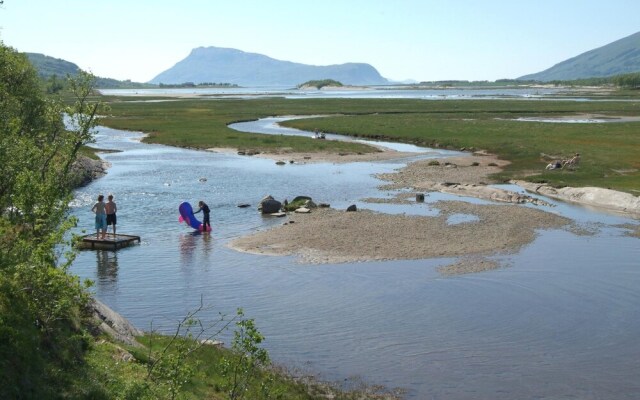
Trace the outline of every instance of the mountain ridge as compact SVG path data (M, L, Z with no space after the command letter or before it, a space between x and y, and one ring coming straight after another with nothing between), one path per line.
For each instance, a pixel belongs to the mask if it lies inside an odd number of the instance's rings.
M365 63L350 63L322 66L311 65L275 59L262 54L245 52L237 49L210 46L194 48L188 56L170 68L160 73L148 82L155 84L172 84L188 82L198 83L209 82L221 82L249 86L261 86L296 85L311 80L333 79L348 85L374 85L389 84L388 80L380 75L374 67Z
M640 31L633 34L605 45L577 55L540 72L521 76L517 80L530 80L547 82L557 80L570 80L600 77L606 77L636 72L640 71Z
M63 59L57 58L40 53L25 52L24 53L36 70L41 79L48 80L55 76L63 81L68 76L75 77L81 72L81 68L77 64ZM96 87L104 89L109 88L143 88L152 86L145 83L131 82L130 80L122 81L110 78L100 77L96 76L95 81Z

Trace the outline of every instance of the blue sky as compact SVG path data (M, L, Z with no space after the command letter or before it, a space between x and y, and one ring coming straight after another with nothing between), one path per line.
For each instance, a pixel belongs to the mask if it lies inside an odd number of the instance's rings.
M372 64L384 77L396 80L412 79L420 81L453 79L488 80L512 78L540 71L566 59L640 31L640 0L386 0L182 0L178 1L152 0L5 0L0 9L0 40L20 51L42 53L73 62L99 76L138 81L148 81L187 56L191 49L202 46L228 47L263 54L277 59L316 65L362 62Z

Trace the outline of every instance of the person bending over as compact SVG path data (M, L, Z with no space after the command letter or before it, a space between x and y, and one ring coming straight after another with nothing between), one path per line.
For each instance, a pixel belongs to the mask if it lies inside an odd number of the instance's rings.
M202 231L204 232L208 232L207 225L211 230L210 219L210 210L207 204L202 201L199 201L198 206L199 204L199 209L193 214L196 214L202 211L203 213L203 227Z

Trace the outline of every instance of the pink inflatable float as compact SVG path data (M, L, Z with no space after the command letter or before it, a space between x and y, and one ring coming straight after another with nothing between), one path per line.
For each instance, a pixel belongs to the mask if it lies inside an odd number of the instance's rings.
M179 207L179 214L180 212L179 222L185 222L194 229L199 231L203 231L203 226L201 222L195 217L192 206L189 202L182 202ZM207 231L211 231L211 226L207 226Z

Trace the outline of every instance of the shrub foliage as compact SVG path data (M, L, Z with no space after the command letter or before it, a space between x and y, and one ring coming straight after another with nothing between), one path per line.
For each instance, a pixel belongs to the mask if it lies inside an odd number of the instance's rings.
M71 194L70 177L72 164L80 147L91 141L91 130L98 105L87 102L91 89L92 77L84 73L69 84L77 100L70 106L42 94L38 77L26 57L0 42L0 183L0 398L58 398L62 394L52 389L64 380L59 371L71 368L79 362L88 343L81 325L84 308L88 298L83 285L65 271L74 257L68 246L63 246L65 234L76 222L68 216L68 204ZM69 121L66 126L63 118L66 114Z

